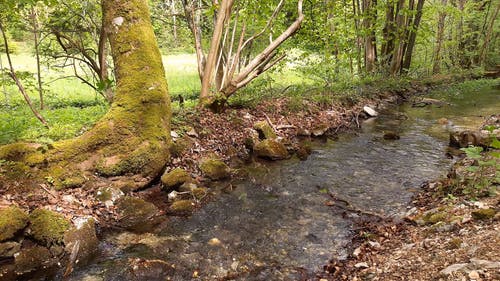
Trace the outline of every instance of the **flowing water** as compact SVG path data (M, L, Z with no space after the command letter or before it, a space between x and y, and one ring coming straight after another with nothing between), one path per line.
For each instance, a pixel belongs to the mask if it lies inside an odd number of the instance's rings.
M365 121L359 133L342 136L337 140L317 145L307 161L292 160L262 165L256 164L248 180L232 183L232 190L221 194L190 217L171 218L152 234L113 233L107 236L101 244L100 254L93 263L76 272L70 280L216 280L224 277L228 280L301 280L313 277L333 256L344 257L348 254L345 247L353 233L353 221L357 214L324 204L331 200L329 193L342 200L348 201L357 209L388 216L399 217L407 211L412 196L422 183L446 173L452 161L445 157L448 138L446 125L440 125L435 121L440 118L446 118L458 126L477 126L484 116L500 112L500 90L488 89L483 91L445 96L452 105L440 107L413 108L409 105L391 105L377 118ZM146 275L131 274L130 260L135 258L164 261L173 266L168 273L161 269L150 269ZM400 140L384 140L383 135L387 130L400 134Z

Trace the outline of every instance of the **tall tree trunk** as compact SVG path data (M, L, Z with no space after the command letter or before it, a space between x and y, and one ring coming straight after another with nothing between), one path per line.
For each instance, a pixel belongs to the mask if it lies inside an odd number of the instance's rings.
M386 7L386 17L385 24L383 30L383 41L381 49L381 65L384 67L388 67L391 61L394 48L394 43L396 31L395 16L395 0L387 0Z
M392 59L390 67L390 74L395 76L399 72L401 67L404 50L405 38L406 30L405 26L406 26L405 22L406 18L403 12L405 8L405 0L399 0L396 12L395 29L395 35L394 48L392 56Z
M442 10L439 14L436 39L436 45L434 53L434 57L433 70L432 69L433 74L437 74L440 73L441 65L441 51L443 42L445 25L446 16L447 16L446 12ZM447 0L441 0L442 9L444 10L447 4Z
M170 103L162 60L151 22L147 0L102 0L102 6L106 33L110 43L117 81L116 92L109 111L91 130L74 139L55 143L54 148L47 153L46 159L49 173L54 179L55 184L59 186L82 179L94 178L96 174L105 177L126 175L122 180L112 181L115 185L132 189L144 187L161 173L169 157L170 133Z
M37 111L32 102L23 85L17 76L14 68L10 54L9 46L7 38L3 24L0 19L0 32L2 36L4 43L5 50L9 66L9 75L14 81L20 92L33 113L38 120L46 127L48 127L48 124L41 114Z
M481 49L480 50L479 61L479 65L482 66L484 65L486 59L486 55L488 51L492 36L493 32L494 25L499 13L500 9L500 2L498 2L490 20L485 36L484 42Z
M360 12L360 7L359 0L352 0L353 11L354 17L353 16L356 38L356 49L357 69L359 75L362 71L361 52L362 49L361 44L362 39L360 35L360 23L358 18L361 13Z
M376 50L376 40L375 36L374 25L376 22L376 4L375 0L362 0L363 8L363 25L365 33L364 44L365 54L364 58L365 62L365 70L368 72L373 72L376 67L376 61L377 57Z
M417 33L420 23L423 12L423 8L425 0L418 0L415 17L411 25L407 46L405 53L404 61L402 67L402 69L403 73L407 73L410 69L413 52L414 47L415 45Z

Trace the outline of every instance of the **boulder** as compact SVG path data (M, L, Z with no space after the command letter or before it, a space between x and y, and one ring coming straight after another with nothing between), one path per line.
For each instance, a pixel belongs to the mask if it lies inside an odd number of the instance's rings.
M163 174L161 178L161 181L165 189L170 190L176 189L177 188L186 182L189 182L191 179L190 175L183 169L181 168L176 168L172 170Z
M288 152L286 148L282 143L275 140L269 139L267 139L255 145L254 150L255 154L259 157L272 160L280 160L288 158L289 156Z
M15 206L11 206L0 210L0 242L11 239L15 236L15 234L19 232L25 228L28 222L28 215L24 211L19 208Z
M258 132L260 140L269 139L275 139L277 136L274 131L274 129L270 126L268 122L264 121L260 121L254 124L254 129Z
M103 203L108 207L114 206L115 202L119 199L126 195L119 188L109 187L105 187L100 189L97 191L96 197L99 201Z
M307 144L301 143L298 148L296 152L297 157L301 160L307 160L308 157L312 152L311 146Z
M55 266L56 262L47 248L36 245L38 246L27 248L23 248L15 258L15 273L19 276L32 272L36 270L44 269L45 270L49 267Z
M191 213L193 210L194 212L195 204L193 200L179 200L174 202L173 202L171 206L170 207L171 210L176 213Z
M31 236L43 245L50 246L56 244L62 244L63 242L65 233L70 229L71 223L62 215L52 211L44 209L36 209L29 215L29 219L30 225L29 227Z
M75 259L72 261L76 264L87 263L94 255L98 248L98 240L96 235L95 222L93 218L78 218L75 222L75 226L66 232L64 237L65 251L70 254L71 257Z
M147 231L154 222L154 218L158 212L158 208L153 204L142 199L134 197L129 196L125 196L117 201L117 209L120 216L119 222L121 226L128 230L135 231Z
M212 180L219 180L224 179L230 177L231 171L229 167L222 161L219 159L210 158L212 159L204 159L200 165L200 169L203 173L207 177Z
M466 130L464 131L454 132L450 133L450 138L449 145L453 147L461 148L465 148L469 146L477 146L488 147L491 143L491 139L488 134L483 133L479 131L474 131Z

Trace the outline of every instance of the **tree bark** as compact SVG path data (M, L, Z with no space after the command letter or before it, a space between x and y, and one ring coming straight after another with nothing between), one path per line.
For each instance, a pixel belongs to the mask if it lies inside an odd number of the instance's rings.
M403 61L402 69L403 73L407 73L410 68L412 59L413 51L415 45L417 33L420 23L423 12L423 8L425 0L418 0L417 6L416 9L416 14L411 26L407 45L405 52L404 63Z
M202 80L202 83L200 95L200 100L202 104L209 103L211 99L211 84L214 78L214 71L217 72L216 66L220 52L220 46L225 24L226 24L230 17L233 4L235 0L223 0L220 4L220 9L217 15L217 18L214 29L210 46L210 49L206 63Z
M364 46L365 54L364 58L365 62L365 70L368 72L372 72L375 70L377 57L376 50L376 40L374 28L374 24L377 22L376 15L376 4L375 0L362 0L363 10L363 24L364 30L366 34L364 38Z
M440 73L441 67L441 52L444 34L446 14L447 13L443 11L439 13L439 14L436 39L436 45L434 53L433 67L432 71L434 75ZM447 0L441 0L442 8L443 9L447 4Z
M479 65L482 66L484 65L486 58L487 50L488 52L490 42L492 37L494 25L499 13L500 9L500 2L498 2L489 23L488 28L486 32L484 42L482 47L480 51L479 60Z
M170 100L160 53L151 23L147 0L102 0L102 6L106 33L110 43L117 81L116 91L110 110L92 129L77 138L56 143L43 162L48 165L47 172L54 180L55 184L64 187L65 183L74 182L82 178L87 179L98 175L103 177L116 176L123 176L125 182L114 181L117 185L121 184L130 189L140 188L146 185L160 174L169 158L170 132Z

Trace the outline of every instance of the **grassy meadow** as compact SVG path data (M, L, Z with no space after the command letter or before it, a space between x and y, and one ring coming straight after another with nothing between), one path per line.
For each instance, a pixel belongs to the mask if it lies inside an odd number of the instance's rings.
M42 74L45 109L40 111L51 127L46 129L34 116L16 87L6 73L0 77L0 145L18 141L33 141L47 143L80 135L91 127L107 111L109 106L102 96L76 78L70 77L73 69L67 68L60 71L42 64ZM174 114L179 111L179 94L184 98L184 108L193 108L196 104L200 87L200 83L197 71L196 56L192 54L163 55L163 61L171 97ZM264 74L247 87L231 98L230 102L236 106L254 106L261 98L283 94L288 95L311 81L301 77L296 71L281 69L269 74ZM36 62L35 57L28 52L23 52L11 56L16 71L25 71L33 73L23 81L35 106L39 109L40 103L39 97L35 84ZM5 54L0 54L2 66L7 68L7 59Z

